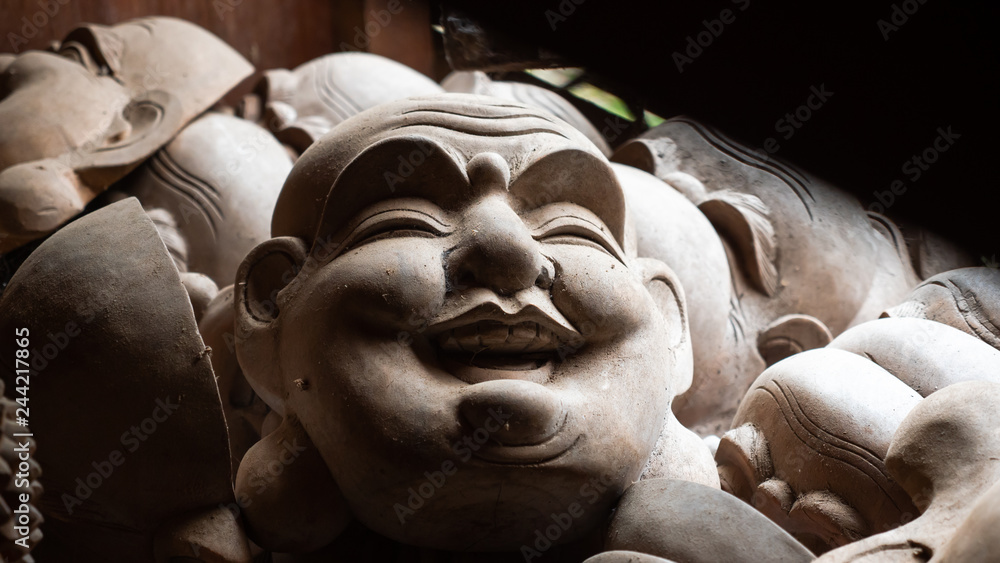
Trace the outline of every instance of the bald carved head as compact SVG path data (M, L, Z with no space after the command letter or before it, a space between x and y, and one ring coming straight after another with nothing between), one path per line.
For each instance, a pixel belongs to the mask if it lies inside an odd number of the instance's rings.
M637 258L630 248L623 192L608 161L581 133L550 115L510 101L470 95L444 94L388 103L344 121L302 155L287 180L274 214L271 239L250 252L237 278L237 354L255 391L278 413L301 426L318 449L355 517L374 531L401 542L444 549L464 549L471 536L483 536L477 550L515 549L554 511L580 499L582 488L596 478L602 484L584 514L561 541L572 541L595 530L627 486L639 478L672 417L669 406L676 389L690 379L691 353L683 294L671 270L659 261ZM457 469L441 490L416 508L407 500L409 491L444 463Z

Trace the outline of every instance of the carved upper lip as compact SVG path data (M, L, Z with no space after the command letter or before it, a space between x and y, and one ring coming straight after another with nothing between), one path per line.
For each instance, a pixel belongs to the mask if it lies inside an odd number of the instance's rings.
M525 354L541 352L553 352L563 346L579 346L584 338L553 305L546 294L541 295L533 292L517 297L501 297L488 290L467 292L445 304L440 314L435 317L427 328L428 337L437 341L443 350L451 352L465 352L474 353L489 351L504 354Z

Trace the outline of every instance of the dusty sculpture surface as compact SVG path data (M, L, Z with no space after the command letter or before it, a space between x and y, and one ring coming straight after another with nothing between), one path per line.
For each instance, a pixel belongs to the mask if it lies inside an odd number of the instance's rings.
M196 25L170 18L146 18L114 26L84 25L71 32L53 52L28 51L8 61L3 68L0 147L0 231L5 235L0 245L3 252L50 233L81 211L93 198L162 147L190 121L214 104L223 94L252 72L252 67L233 49Z
M232 284L240 262L253 247L268 237L270 220L281 186L291 167L291 161L280 144L267 131L252 123L235 117L209 113L193 122L125 179L114 186L115 196L136 196L156 223L175 263L182 272L197 272L210 277L219 288Z
M383 536L408 544L460 551L475 537L477 550L516 550L549 516L579 500L580 490L593 478L606 478L605 488L561 544L592 532L627 486L641 476L654 453L670 460L657 466L667 477L675 459L685 458L688 472L712 484L711 466L689 467L706 461L707 451L694 436L674 422L668 407L678 382L686 381L690 367L685 307L674 275L664 264L630 255L624 196L605 158L573 128L537 110L483 97L454 95L390 103L351 119L309 149L297 162L274 211L273 239L254 250L243 264L237 286L237 353L251 385L284 420L276 433L305 437L315 445L340 495L323 504L324 511L344 510ZM257 502L246 516L258 539L296 531L265 517L273 508ZM432 471L450 466L448 485L417 506L410 498ZM237 494L246 490L258 450L276 446L266 439L247 454L237 479ZM415 160L411 175L397 171L399 155ZM637 414L626 419L614 415L625 408ZM323 330L305 330L324 317ZM532 470L512 471L510 465L530 465Z
M244 120L205 112L254 68L223 41L195 25L169 17L149 17L114 26L82 25L49 52L29 51L5 61L0 78L0 198L0 254L46 237L82 211L136 194L153 219L181 272L191 272L201 303L210 300L218 286L230 285L240 260L252 247L267 238L270 215L281 184L292 164L279 143L265 130ZM4 258L4 284L26 253L22 251Z
M825 562L871 561L896 557L919 561L976 561L957 557L955 552L968 549L969 538L955 532L960 528L982 525L971 515L976 508L983 509L977 502L984 494L995 499L995 494L989 495L990 488L1000 481L1000 432L1000 384L986 381L970 381L953 385L934 393L915 407L905 418L896 432L886 455L885 463L891 475L908 493L919 510L919 516L899 527L829 552L818 560ZM988 536L979 539L990 541Z
M0 57L0 253L20 258L0 301L0 333L28 327L41 348L33 356L30 458L24 486L13 486L15 402L1 396L0 509L18 506L16 492L29 490L32 552L13 542L11 519L0 518L0 554L6 560L306 563L316 561L470 562L983 561L997 557L1000 487L1000 275L991 268L949 269L969 262L948 243L865 210L854 198L781 162L760 156L691 119L674 118L611 153L601 134L571 103L542 87L493 80L481 72L455 72L441 85L389 59L362 53L329 54L290 70L272 69L234 115L206 111L253 68L205 30L170 18L150 18L113 26L81 26L50 52ZM21 385L5 360L0 392ZM5 358L14 356L10 340L0 342Z
M911 292L903 302L885 311L882 316L894 318L920 318L936 321L960 330L1000 350L1000 269L979 267L975 268L964 268L943 272L927 279Z
M267 70L253 93L244 99L241 112L245 118L259 121L296 152L300 153L339 123L363 111L389 101L412 96L434 94L442 91L442 87L418 72L390 59L369 53L346 52L327 55L308 62L292 70L282 69Z
M876 318L880 312L900 301L918 282L897 227L883 216L866 211L854 197L774 159L761 156L709 128L686 118L672 119L618 149L613 160L637 167L664 181L698 208L680 208L674 196L652 187L634 189L639 255L675 260L698 262L680 282L692 295L691 320L695 362L694 384L674 405L680 421L709 433L724 431L749 383L767 366L791 354L824 345L850 326ZM717 233L698 229L699 245L680 249L671 238L656 235L669 227L659 217L683 215L688 223L691 215L705 215Z
M45 540L38 545L39 560L138 561L164 561L173 556L188 556L195 546L232 557L248 549L237 521L224 508L233 498L225 424L207 350L199 334L188 295L154 225L134 198L111 205L72 223L44 242L16 273L0 301L0 321L4 331L28 326L42 346L32 360L31 395L33 434L48 446L38 449L35 458L45 471L45 494L39 498L46 518Z
M838 561L861 560L885 549L921 549L913 555L928 558L944 545L979 496L995 480L992 441L998 426L994 418L1000 382L1000 354L981 340L945 324L921 318L883 318L847 330L825 348L797 354L770 367L754 383L735 416L733 429L725 434L716 454L723 488L749 502L819 553L838 547L822 560ZM952 490L938 498L932 479L951 484ZM924 464L938 464L929 477ZM933 510L927 507L931 498L939 499Z
M605 155L611 155L610 146L595 126L577 109L560 95L544 88L530 84L504 81L494 81L481 71L456 71L447 76L442 82L442 87L449 92L476 94L508 99L547 111L573 126L586 136Z

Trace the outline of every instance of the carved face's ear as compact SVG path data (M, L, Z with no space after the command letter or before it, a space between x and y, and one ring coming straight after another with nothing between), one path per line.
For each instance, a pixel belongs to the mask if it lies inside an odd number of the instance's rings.
M279 400L283 395L284 384L277 365L278 321L280 314L281 293L295 278L305 262L308 254L308 246L304 240L294 237L277 237L260 244L249 253L238 269L234 291L235 296L236 352L239 363L252 387L267 404L280 412L283 407Z
M820 320L809 315L793 314L781 317L772 322L766 329L759 334L757 343L758 351L769 367L783 359L803 351L824 347L832 341L832 334L826 325Z
M86 184L92 188L102 189L120 179L146 159L166 145L184 126L184 110L179 99L165 91L151 90L143 93L126 106L110 125L104 143L89 150L83 155L81 164L74 167Z
M671 350L674 360L671 370L673 393L678 396L691 386L693 375L693 358L686 304L682 287L674 272L665 264L658 260L647 258L638 258L635 263L641 274L644 284L650 293L656 306L664 321L667 330L668 338L664 344Z

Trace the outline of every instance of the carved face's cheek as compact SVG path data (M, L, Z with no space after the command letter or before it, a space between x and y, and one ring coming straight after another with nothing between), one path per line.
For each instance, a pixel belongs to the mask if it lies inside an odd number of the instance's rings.
M625 265L605 252L582 245L566 244L545 244L542 251L556 264L557 274L551 292L554 305L572 322L590 344L601 343L615 337L627 336L652 320L655 309L647 291Z
M364 450L376 458L396 448L395 439L418 443L430 434L447 447L441 425L456 426L453 415L444 412L448 388L438 385L426 361L418 356L418 346L428 311L440 306L447 286L440 256L447 241L437 238L403 237L373 241L342 254L315 271L299 274L308 276L279 315L284 315L282 330L282 368L289 381L300 379L309 383L305 390L292 390L288 404L299 416L322 453L332 459L344 452ZM370 430L375 421L380 421L379 432ZM382 462L369 461L374 467Z
M445 275L441 257L446 245L441 238L400 237L381 240L369 243L340 255L317 272L306 286L306 306L316 311L324 311L323 322L336 323L342 329L361 332L376 337L394 337L399 331L416 332L423 328L443 302L446 289Z

